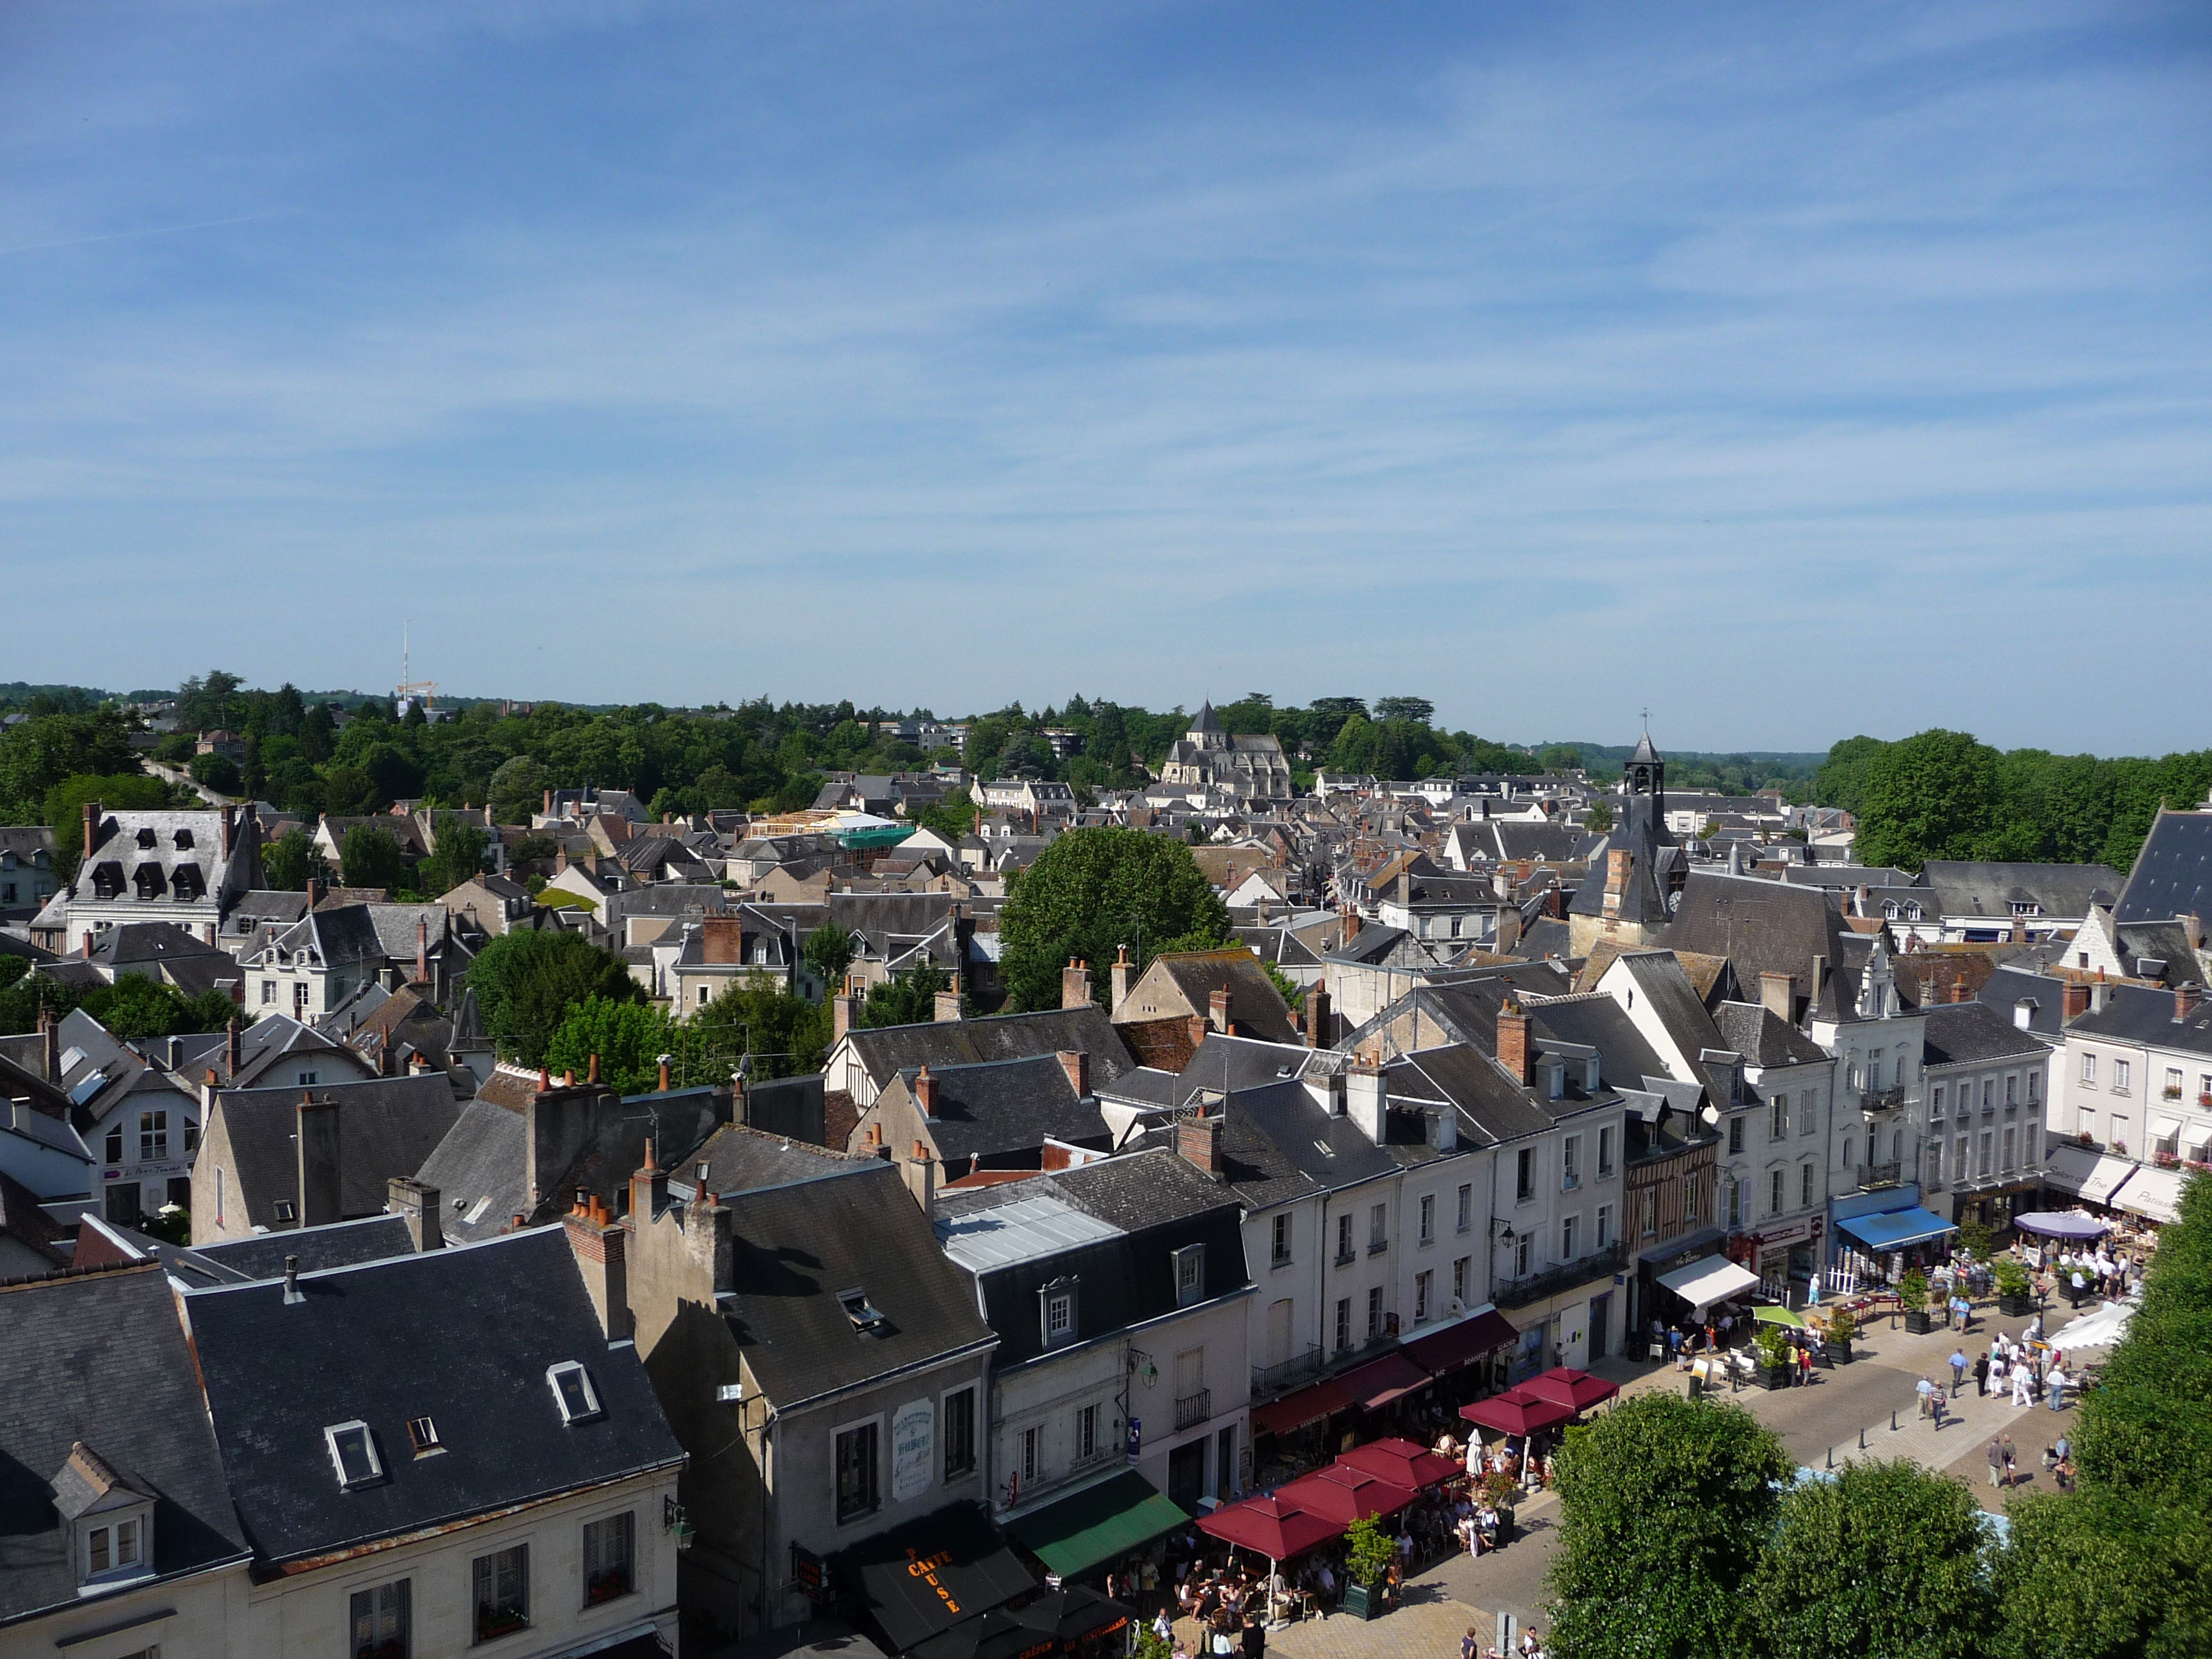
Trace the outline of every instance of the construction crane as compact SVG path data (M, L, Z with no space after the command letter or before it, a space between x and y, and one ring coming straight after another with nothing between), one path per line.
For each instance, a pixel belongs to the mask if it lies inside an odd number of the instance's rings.
M437 682L413 682L410 677L411 665L409 636L409 624L403 622L403 673L401 681L395 690L395 703L401 706L417 695L421 696L426 719L434 718L433 712Z

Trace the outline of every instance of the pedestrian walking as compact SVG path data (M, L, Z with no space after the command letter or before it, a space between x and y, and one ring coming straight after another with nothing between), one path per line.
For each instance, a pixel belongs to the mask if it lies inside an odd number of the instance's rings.
M1954 1350L1948 1362L1953 1376L1952 1390L1954 1395L1962 1389L1967 1363L1962 1346Z
M1931 1414L1936 1429L1940 1431L1943 1423L1946 1407L1946 1397L1943 1389L1937 1387L1933 1389L1930 1398Z
M2012 1402L2015 1407L2025 1407L2032 1404L2033 1392L2030 1369L2024 1364L2016 1364L2010 1370L2012 1382Z
M1975 1365L1975 1374L1976 1393L1985 1396L1990 1392L1990 1379L1991 1370L1990 1359L1987 1353L1978 1355Z
M2047 1378L2050 1410L2056 1412L2063 1410L2065 1392L2069 1380L2061 1367L2054 1363Z
M1918 1416L1925 1419L1930 1413L1931 1397L1934 1392L1934 1385L1929 1377L1923 1376L1917 1381L1916 1392L1918 1397Z
M2007 1490L2013 1485L2016 1477L2016 1447L2008 1433L2002 1437L2004 1471L2004 1483Z
M1810 1346L1800 1346L1796 1352L1801 1381L1803 1385L1809 1385L1814 1379L1814 1353Z
M1481 1648L1475 1627L1469 1626L1462 1641L1462 1659L1480 1659Z
M1266 1646L1266 1633L1261 1620L1248 1614L1244 1622L1242 1635L1242 1659L1264 1659Z
M1986 1454L1990 1472L1991 1486L2002 1488L2003 1484L2004 1452L2000 1440L1994 1436L1989 1443Z

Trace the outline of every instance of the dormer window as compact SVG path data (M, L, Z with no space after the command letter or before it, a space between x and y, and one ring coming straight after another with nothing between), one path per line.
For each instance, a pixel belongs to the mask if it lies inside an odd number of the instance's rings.
M1075 1340L1078 1328L1075 1310L1078 1286L1076 1279L1069 1278L1050 1283L1040 1290L1041 1332L1043 1346L1049 1350Z
M171 876L173 896L179 901L191 902L204 896L205 890L204 879L198 864L186 863L177 866Z
M884 1315L870 1302L864 1289L856 1287L838 1292L838 1303L857 1333L873 1335L884 1335L888 1323Z
M1173 1251L1177 1306L1188 1306L1203 1298L1204 1291L1205 1248L1203 1244L1194 1244Z
M143 849L151 849L157 845L157 837L155 830L150 827L142 827L136 833L136 845Z
M142 1563L143 1540L142 1522L137 1517L121 1519L111 1524L88 1527L85 1530L86 1555L82 1576L87 1580L96 1579L121 1569L137 1566Z
M80 1588L88 1594L151 1575L153 1495L129 1486L118 1472L83 1443L73 1443L69 1457L50 1485L56 1509L72 1528L74 1563Z
M326 1443L342 1489L352 1490L381 1480L384 1473L373 1436L365 1422L356 1419L324 1428Z
M173 847L178 850L190 850L195 846L193 833L189 828L179 828L174 833L173 839Z
M98 865L92 874L95 894L100 900L112 900L119 896L125 884L125 878L120 863L108 861Z
M546 1376L562 1413L563 1422L571 1425L599 1416L601 1409L595 1390L585 1369L577 1362L559 1362L549 1368Z

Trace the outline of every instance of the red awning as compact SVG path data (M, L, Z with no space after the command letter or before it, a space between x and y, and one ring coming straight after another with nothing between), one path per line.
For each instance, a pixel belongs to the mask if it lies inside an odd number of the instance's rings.
M1430 1373L1401 1352L1393 1352L1345 1372L1332 1381L1356 1402L1370 1409L1380 1407L1433 1381Z
M1259 1496L1227 1504L1198 1518L1199 1528L1233 1544L1251 1549L1278 1561L1294 1556L1339 1535L1345 1527L1324 1516L1297 1508L1276 1497Z
M1400 1486L1423 1487L1437 1484L1466 1473L1457 1460L1440 1455L1406 1439L1390 1438L1360 1446L1336 1459L1338 1464L1364 1470Z
M1357 1401L1333 1380L1326 1380L1252 1411L1251 1420L1254 1434L1282 1434L1322 1420L1336 1412L1351 1408Z
M1403 1351L1431 1373L1440 1376L1476 1358L1515 1346L1520 1334L1504 1315L1492 1309L1450 1327L1419 1338L1407 1344Z
M1546 1372L1521 1385L1522 1390L1537 1398L1571 1407L1577 1413L1620 1394L1619 1385L1571 1368L1561 1367Z
M1467 1420L1515 1436L1522 1436L1570 1421L1576 1414L1572 1407L1537 1398L1518 1388L1461 1408L1460 1415Z
M1283 1504L1331 1521L1341 1530L1356 1520L1394 1514L1415 1502L1419 1496L1417 1490L1398 1486L1358 1469L1335 1464L1302 1477L1279 1489L1275 1496Z

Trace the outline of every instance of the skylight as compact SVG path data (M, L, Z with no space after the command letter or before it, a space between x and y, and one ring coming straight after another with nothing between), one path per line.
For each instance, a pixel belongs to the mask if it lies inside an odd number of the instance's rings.
M881 1335L887 1322L885 1316L870 1303L864 1289L854 1288L838 1292L839 1303L857 1331Z
M407 1430L414 1454L418 1458L444 1451L445 1448L441 1441L434 1420L427 1416L408 1419Z
M342 1487L349 1491L382 1479L383 1470L368 1425L358 1419L325 1427L325 1441Z
M565 1423L572 1424L598 1416L601 1409L588 1375L580 1363L562 1361L550 1367L546 1374Z

